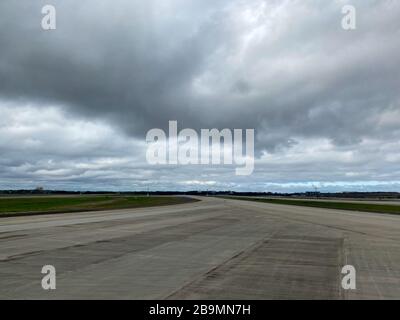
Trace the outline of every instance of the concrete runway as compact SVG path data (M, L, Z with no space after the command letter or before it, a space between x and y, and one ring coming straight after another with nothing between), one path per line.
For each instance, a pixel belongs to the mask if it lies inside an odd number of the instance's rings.
M0 298L5 299L371 299L400 299L400 216L311 208L212 198L202 198L201 202L164 207L10 218L0 218ZM349 291L341 289L341 267L348 264L354 265L357 271L357 289ZM42 265L55 265L57 272L57 290L46 291L41 288Z

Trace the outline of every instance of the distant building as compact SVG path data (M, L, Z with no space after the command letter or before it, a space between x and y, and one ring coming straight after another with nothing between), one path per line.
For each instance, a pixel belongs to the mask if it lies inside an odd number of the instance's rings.
M321 192L317 191L309 191L305 192L305 195L308 197L319 197L321 194Z

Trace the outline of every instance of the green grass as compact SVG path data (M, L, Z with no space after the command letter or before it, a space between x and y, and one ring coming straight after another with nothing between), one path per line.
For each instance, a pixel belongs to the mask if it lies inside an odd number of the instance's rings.
M253 199L249 198L235 197L231 197L239 200L243 200L261 202L275 204L287 205L300 206L320 208L333 209L344 210L357 211L378 213L395 214L400 214L400 205L381 204L361 203L340 202L322 201L298 200L278 199L265 199L255 198Z
M44 213L53 213L72 212L105 210L131 208L157 206L170 205L190 202L197 200L183 197L167 197L153 196L149 197L141 196L67 196L61 197L47 196L4 198L0 198L0 217Z

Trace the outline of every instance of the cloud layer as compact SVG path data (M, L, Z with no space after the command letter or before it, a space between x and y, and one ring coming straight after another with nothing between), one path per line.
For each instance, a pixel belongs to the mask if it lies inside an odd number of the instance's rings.
M398 148L400 116L400 2L390 0L316 1L239 1L127 1L19 1L3 0L0 4L0 133L0 170L1 188L36 185L74 189L135 189L149 186L160 189L194 189L199 188L277 190L309 189L310 184L318 183L329 189L399 189ZM179 128L254 128L256 132L256 174L246 178L234 177L230 167L154 167L146 165L144 138L150 128L167 128L169 120L178 120ZM41 7L49 2L57 8L57 30L44 32L41 27ZM341 28L343 4L353 4L357 10L357 30L347 32Z

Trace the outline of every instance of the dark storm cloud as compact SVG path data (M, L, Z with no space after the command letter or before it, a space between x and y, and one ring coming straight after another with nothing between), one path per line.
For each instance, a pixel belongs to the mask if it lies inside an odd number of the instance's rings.
M53 32L44 32L40 27L41 15L38 14L44 2L20 2L6 1L1 4L2 19L0 45L2 47L0 77L2 95L12 98L21 97L30 99L54 101L66 106L83 115L107 117L120 122L126 129L142 135L144 130L156 125L165 125L165 121L171 117L195 119L190 113L185 112L185 87L202 67L207 57L223 39L223 33L213 28L215 22L210 18L196 17L195 12L182 13L184 18L174 17L175 11L169 12L172 17L164 16L163 5L154 2L122 1L113 4L109 1L67 2L63 1L53 2L57 9L58 17L58 29ZM196 10L196 4L186 8ZM213 16L214 8L208 15ZM181 8L175 5L172 10ZM196 26L196 19L201 21Z
M53 101L82 116L106 118L123 127L127 132L142 137L149 128L166 127L168 120L177 119L182 126L196 128L221 127L252 128L269 133L274 139L266 139L263 145L273 147L297 135L329 137L337 143L357 143L363 136L371 134L375 114L387 109L398 107L399 57L400 40L398 36L400 5L392 1L353 1L358 8L358 30L347 33L340 28L342 2L266 1L264 7L261 1L172 1L168 2L144 1L52 1L57 10L57 30L48 32L41 30L41 8L47 1L6 1L0 4L1 15L0 38L0 92L3 97L42 101ZM378 132L373 134L384 134L384 128Z

